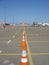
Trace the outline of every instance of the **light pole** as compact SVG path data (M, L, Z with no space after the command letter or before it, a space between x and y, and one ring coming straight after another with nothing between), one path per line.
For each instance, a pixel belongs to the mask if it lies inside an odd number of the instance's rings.
M4 23L6 23L6 7L4 7Z
M6 25L6 7L4 5L4 23L3 27L5 28L6 27L5 23Z

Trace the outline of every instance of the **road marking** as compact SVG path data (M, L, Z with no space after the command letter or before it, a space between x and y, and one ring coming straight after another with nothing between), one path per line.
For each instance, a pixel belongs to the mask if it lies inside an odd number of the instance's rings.
M2 53L2 50L0 50L0 53Z
M16 65L14 63L10 63L9 65Z
M49 55L49 53L31 53L31 55Z
M34 65L32 59L29 47L27 39L27 35L26 37L26 40L27 48L29 60L30 65ZM25 34L26 36L26 31Z
M29 40L29 42L49 42L49 41L41 41L43 40L39 41L35 41Z
M14 38L15 38L15 35L11 36Z
M17 33L19 32L15 33L16 34L11 37L15 38L15 35L19 34ZM10 39L7 43L9 44L11 41Z
M18 54L14 53L2 53L4 54L0 54L0 56L11 56L22 55L21 53L16 53Z
M20 32L18 31L18 32L14 34L16 35Z
M16 53L18 54L14 53L10 53L6 54L8 53L2 53L4 54L0 54L0 56L14 56L18 55L18 56L23 54L20 53ZM27 54L30 55L49 55L49 53L30 53L32 54Z
M4 62L3 60L3 64L9 63L10 61L9 60L5 60Z
M10 39L7 43L9 44L11 41Z

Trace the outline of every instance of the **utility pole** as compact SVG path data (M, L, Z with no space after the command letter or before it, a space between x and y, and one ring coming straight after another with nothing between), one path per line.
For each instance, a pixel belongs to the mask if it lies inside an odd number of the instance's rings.
M5 23L6 25L6 7L4 5L4 23L3 27L5 28L6 27Z
M4 7L4 23L6 23L6 7Z
M14 15L13 17L13 25L14 23Z

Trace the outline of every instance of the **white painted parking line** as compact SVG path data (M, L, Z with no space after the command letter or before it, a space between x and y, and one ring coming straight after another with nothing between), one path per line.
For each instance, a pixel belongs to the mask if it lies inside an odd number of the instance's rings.
M19 32L15 33L16 36L20 31L17 31Z
M3 64L9 63L10 61L9 60L5 60L4 59Z
M9 65L16 65L14 63L10 63Z
M10 39L7 43L9 44L11 41Z
M2 50L0 50L0 53L2 53Z
M15 38L15 35L11 36L14 38Z

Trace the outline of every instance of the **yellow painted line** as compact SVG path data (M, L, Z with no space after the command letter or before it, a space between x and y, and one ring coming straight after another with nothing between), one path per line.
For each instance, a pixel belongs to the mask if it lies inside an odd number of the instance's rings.
M18 56L23 54L20 53L16 53L18 54L14 53L7 53L9 54L5 53L1 53L0 56L14 56L18 55ZM30 55L49 55L49 53L29 53L31 54L27 54Z
M16 54L12 53L14 54L10 53L6 54L8 53L6 53L2 53L4 54L0 54L0 56L12 56L21 55L21 53L16 53L18 54L14 53Z
M34 65L32 59L29 47L27 39L27 35L26 37L26 42L27 46L28 56L30 65ZM25 33L26 35L26 32Z
M31 55L49 55L49 53L31 53Z
M29 42L49 42L49 41L35 41L29 40Z

